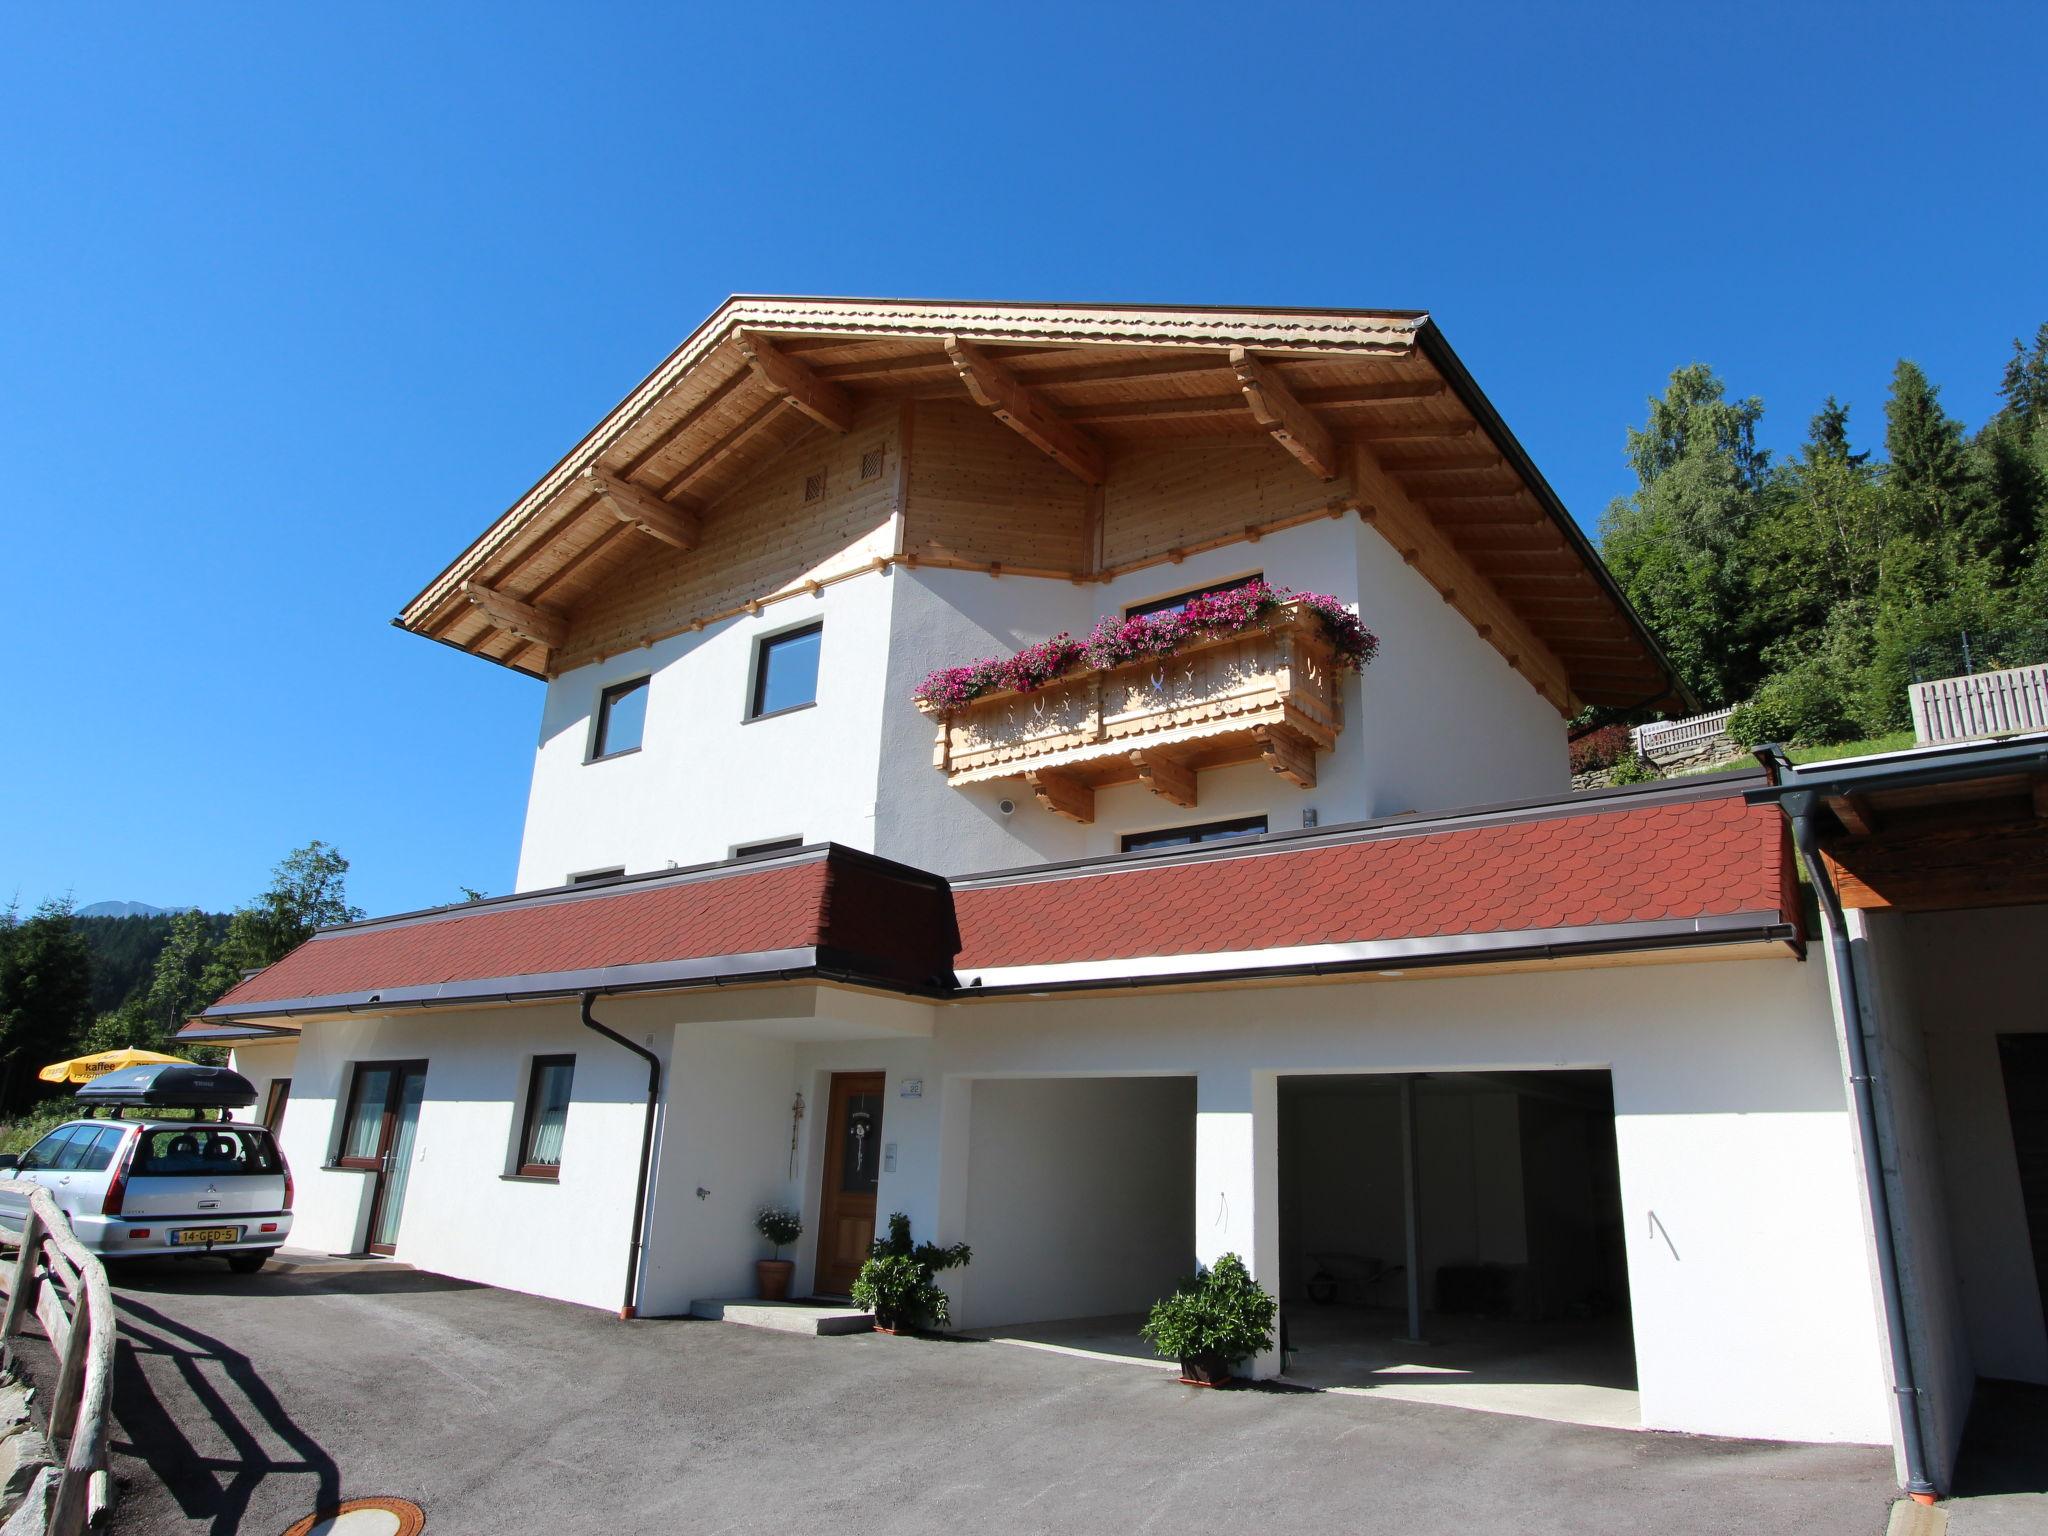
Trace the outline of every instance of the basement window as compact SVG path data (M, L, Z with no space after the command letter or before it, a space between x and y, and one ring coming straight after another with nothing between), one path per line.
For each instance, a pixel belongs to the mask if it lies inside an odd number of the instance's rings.
M644 677L606 687L600 695L591 754L592 761L623 755L639 750L642 744L650 678Z
M1180 609L1198 598L1220 595L1263 581L1263 574L1256 573L1128 606L1124 610L1126 619Z
M1127 853L1168 847L1203 844L1264 835L1269 829L1265 815L1232 820L1126 834L1121 838L1121 850Z
M759 719L815 705L822 634L822 621L764 637L757 643L748 719Z

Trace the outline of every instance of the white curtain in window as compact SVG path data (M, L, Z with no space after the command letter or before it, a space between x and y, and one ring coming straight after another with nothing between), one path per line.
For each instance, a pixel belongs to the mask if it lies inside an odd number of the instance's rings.
M348 1158L372 1158L379 1154L382 1122L390 1092L391 1074L387 1068L359 1069L354 1100L342 1147L342 1156Z
M552 1167L560 1166L573 1071L573 1062L548 1063L538 1070L534 1091L532 1143L526 1160L528 1164Z

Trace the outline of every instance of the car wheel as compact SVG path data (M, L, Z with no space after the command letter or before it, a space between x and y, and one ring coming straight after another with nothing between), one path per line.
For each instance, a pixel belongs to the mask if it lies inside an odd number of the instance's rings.
M266 1251L231 1253L226 1259L231 1270L237 1274L253 1274L261 1270L271 1255Z

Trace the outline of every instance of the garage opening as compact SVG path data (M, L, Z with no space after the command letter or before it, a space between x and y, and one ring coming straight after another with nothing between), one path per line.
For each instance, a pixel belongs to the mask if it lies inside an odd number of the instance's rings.
M1610 1074L1603 1071L1283 1077L1280 1082L1280 1241L1286 1377L1307 1385L1602 1425L1639 1425Z
M968 1143L968 1190L965 1237L975 1252L955 1309L956 1327L1017 1333L1048 1342L1121 1354L1138 1351L1136 1320L1189 1271L1194 1244L1195 1081L1190 1076L981 1080L972 1082Z

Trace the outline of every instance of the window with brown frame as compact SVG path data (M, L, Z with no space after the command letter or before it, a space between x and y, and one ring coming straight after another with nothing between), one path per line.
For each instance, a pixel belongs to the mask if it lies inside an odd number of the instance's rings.
M262 1123L274 1133L280 1130L289 1099L291 1078L275 1078L269 1084Z
M571 1095L575 1058L572 1054L534 1057L532 1065L519 1147L517 1172L521 1177L554 1179L559 1176L568 1107Z

